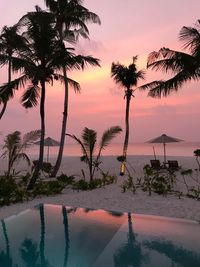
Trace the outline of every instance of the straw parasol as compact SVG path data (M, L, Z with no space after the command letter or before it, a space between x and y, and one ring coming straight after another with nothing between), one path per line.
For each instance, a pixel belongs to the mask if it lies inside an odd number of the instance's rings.
M162 135L148 141L146 142L149 143L162 143L164 148L164 164L166 164L166 143L170 143L179 142L183 141L183 140L173 137L169 136L165 134L162 134Z
M47 146L47 163L49 160L49 147L58 146L61 144L59 142L55 140L50 137L48 137L44 139L44 146ZM40 141L36 142L33 144L40 145Z

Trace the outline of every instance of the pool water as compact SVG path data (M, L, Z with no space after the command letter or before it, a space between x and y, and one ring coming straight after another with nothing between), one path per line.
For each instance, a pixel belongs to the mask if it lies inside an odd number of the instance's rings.
M200 267L200 224L196 222L152 216L138 215L127 213L111 212L100 210L95 210L80 208L73 208L64 206L46 205L39 205L33 209L27 210L19 214L8 218L1 221L0 228L0 267L111 267L196 267Z

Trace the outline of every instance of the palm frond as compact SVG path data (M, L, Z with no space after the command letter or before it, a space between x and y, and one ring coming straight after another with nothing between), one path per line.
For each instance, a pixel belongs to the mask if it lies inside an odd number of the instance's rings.
M41 130L35 130L31 131L27 133L23 136L22 145L25 148L31 145L40 138L41 134Z
M121 131L122 133L122 128L119 126L115 126L111 127L103 133L100 143L100 150L104 149L107 145L108 146L111 140L116 137L116 135L120 133Z
M179 40L183 42L183 46L185 49L189 48L190 52L191 50L192 55L196 55L196 54L200 47L200 39L199 24L200 22L198 21L197 21L195 29L194 27L182 27L182 28L179 34Z
M82 141L74 135L69 134L65 134L68 136L73 139L79 144L80 144L82 150L83 156L87 158L87 161L89 159L86 148L85 147Z
M32 85L28 87L24 93L21 98L21 102L24 107L27 108L31 108L35 106L37 106L39 97L40 97L40 88L36 85Z
M14 91L19 89L20 87L24 87L26 82L28 79L27 75L24 75L8 83L4 84L1 86L0 87L0 98L4 100L5 101L7 101L14 96Z
M180 71L185 68L185 69L194 68L194 57L186 53L181 52L168 49L169 48L162 48L157 52L153 52L149 54L147 62L147 68L151 68L151 69L156 71L160 70L165 72L169 72L170 71L178 73Z
M97 136L97 132L92 129L90 129L86 127L83 129L82 136L81 134L83 142L85 149L89 155L90 158L92 156L95 149L96 142Z
M81 69L79 68L84 69L89 65L93 66L97 66L100 67L100 63L99 62L100 60L91 56L87 56L77 55L79 56L75 56L73 59L72 67L76 68L77 69Z
M21 159L26 161L29 166L31 165L31 162L27 154L23 152L21 154L20 152L15 160L20 161L18 160L22 160Z
M81 89L80 84L74 80L68 77L67 80L69 84L74 90L76 93L80 93ZM55 79L58 80L59 80L64 83L64 76L60 74L55 74Z
M184 83L192 79L198 79L198 77L200 78L199 72L199 74L195 74L189 73L185 71L181 71L183 72L180 72L172 78L165 81L158 81L156 86L156 81L155 83L156 87L151 86L148 87L151 88L148 94L148 95L152 97L156 97L160 98L162 96L166 97L167 96L172 92L176 92L183 84Z

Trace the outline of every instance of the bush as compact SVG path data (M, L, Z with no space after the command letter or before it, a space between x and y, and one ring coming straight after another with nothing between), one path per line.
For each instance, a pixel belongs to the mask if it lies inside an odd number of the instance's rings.
M58 181L49 181L47 182L40 182L36 184L32 192L33 196L41 195L45 195L47 196L61 193L65 186L64 185L64 184Z
M121 186L121 187L123 191L122 191L123 193L127 191L127 190L131 190L134 194L136 190L136 187L133 180L133 177L129 175L127 179L125 180L124 181Z
M60 182L64 183L66 185L70 185L74 183L75 177L73 175L69 176L65 175L66 174L61 174L61 175L57 177L57 180Z
M73 189L80 190L88 190L89 188L89 183L83 179L81 179L79 180L73 184Z

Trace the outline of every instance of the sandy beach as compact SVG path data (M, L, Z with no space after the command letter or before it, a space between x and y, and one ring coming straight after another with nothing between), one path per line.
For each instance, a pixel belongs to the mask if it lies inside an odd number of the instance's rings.
M169 195L165 197L154 194L149 198L148 193L139 190L134 194L129 191L122 193L122 190L120 186L125 178L119 176L119 163L114 156L105 156L103 160L102 168L109 171L112 174L118 174L118 180L116 184L106 186L105 188L96 189L91 191L74 191L69 188L65 189L62 194L54 196L37 198L31 201L10 205L12 206L5 206L0 208L0 217L1 219L18 213L35 205L40 203L51 204L58 204L76 207L86 207L90 208L112 210L142 214L155 215L193 220L200 222L200 202L196 200L184 197L179 198L173 195ZM69 175L73 174L77 176L77 179L80 179L81 169L85 169L85 164L80 162L79 157L64 157L60 171ZM135 178L143 176L143 166L149 162L152 156L129 156L128 161L129 165L129 169ZM178 160L180 166L184 169L194 169L198 167L193 157L169 157L168 159L174 159ZM177 189L185 190L180 173L177 171ZM1 163L1 170L3 171L6 163ZM21 170L25 170L26 166L22 164L20 166ZM162 162L162 157L159 158ZM53 164L53 159L51 159L51 160Z

